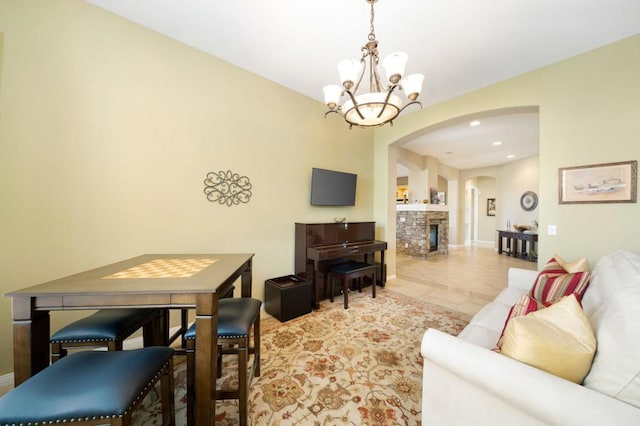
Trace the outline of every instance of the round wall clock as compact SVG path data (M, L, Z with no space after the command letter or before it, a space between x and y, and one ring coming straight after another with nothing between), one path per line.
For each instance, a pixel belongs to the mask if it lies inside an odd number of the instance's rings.
M533 211L537 207L538 199L536 193L531 191L527 191L522 194L520 201L520 204L523 210L528 211Z

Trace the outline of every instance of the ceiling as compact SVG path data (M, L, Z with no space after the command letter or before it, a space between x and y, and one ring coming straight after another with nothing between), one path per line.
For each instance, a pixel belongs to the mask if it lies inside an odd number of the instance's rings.
M407 73L422 72L426 77L420 100L425 107L446 100L636 34L640 33L640 0L379 0L375 5L375 29L381 57L397 50L409 54ZM315 2L299 0L213 0L85 0L90 3L222 59L312 98L323 101L322 86L339 83L336 65L340 59L358 58L369 33L369 5L366 0L324 0ZM472 127L465 123L441 129L409 141L404 147L421 155L430 155L451 166L462 169L497 165L538 153L537 113L527 113L499 117L485 118L480 126ZM499 140L504 144L498 147L489 144Z
M461 170L494 166L536 155L538 151L538 141L539 133L537 112L521 112L517 113L486 117L479 117L472 121L479 124L472 126L470 119L435 130L413 138L402 145L403 148L421 155L427 155L437 158L442 163ZM398 176L407 176L409 170L399 166Z

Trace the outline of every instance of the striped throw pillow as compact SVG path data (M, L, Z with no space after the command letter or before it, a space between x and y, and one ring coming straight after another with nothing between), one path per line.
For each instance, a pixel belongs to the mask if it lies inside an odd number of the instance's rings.
M581 299L589 285L590 274L589 270L569 273L561 266L564 261L556 259L557 256L550 260L540 272L532 288L529 293L530 297L544 304L552 303L562 297L577 293Z

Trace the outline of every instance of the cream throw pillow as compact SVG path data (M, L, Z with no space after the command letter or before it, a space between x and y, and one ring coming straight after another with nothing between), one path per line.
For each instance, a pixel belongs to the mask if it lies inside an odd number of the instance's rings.
M589 322L575 296L571 295L565 297L550 307L510 320L505 331L502 348L502 354L555 375L579 384L583 381L590 369L596 348L596 339Z
M572 262L568 262L563 259L557 255L553 255L559 265L568 273L586 272L590 271L590 267L588 261L586 257L581 258Z

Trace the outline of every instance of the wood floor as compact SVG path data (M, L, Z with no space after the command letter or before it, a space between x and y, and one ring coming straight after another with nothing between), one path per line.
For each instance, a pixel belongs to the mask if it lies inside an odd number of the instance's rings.
M398 255L396 279L386 281L388 288L415 298L443 306L453 310L473 315L484 305L494 299L507 283L507 272L510 267L516 267L533 270L537 270L537 263L497 254L492 246L479 244L461 247L450 248L448 255L435 255L424 260Z

